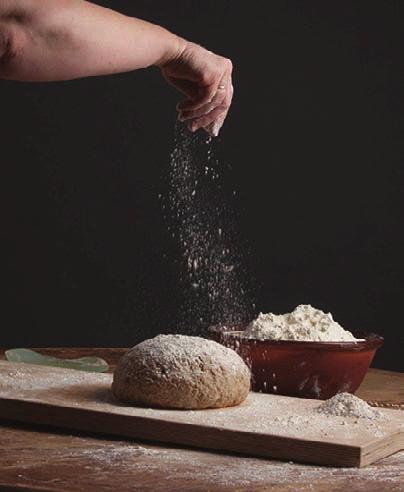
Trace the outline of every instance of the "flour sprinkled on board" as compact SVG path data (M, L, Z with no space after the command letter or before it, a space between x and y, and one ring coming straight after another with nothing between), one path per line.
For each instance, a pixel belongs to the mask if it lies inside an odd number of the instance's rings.
M234 490L234 483L247 490L257 487L261 491L271 488L276 484L285 485L285 490L311 490L310 483L327 481L340 490L345 490L349 481L365 481L364 489L374 490L374 483L384 484L384 489L398 491L403 477L401 464L404 457L404 451L384 459L382 467L380 463L362 468L349 468L317 466L234 455L229 455L191 449L172 448L168 446L161 447L145 444L144 446L118 441L108 444L101 442L93 442L87 449L77 445L66 449L53 451L56 460L67 455L70 462L76 460L85 460L84 467L88 473L98 473L107 465L124 476L141 472L152 481L157 476L165 477L167 490L178 489L178 481L183 480L188 484L193 484L198 480L201 490ZM73 445L80 438L74 437ZM187 488L192 489L191 485Z
M381 412L371 406L363 400L349 393L340 393L323 402L317 409L318 412L325 415L345 417L352 417L376 420L383 418Z
M53 367L47 373L43 366L20 363L11 363L9 369L0 372L0 390L12 389L21 391L40 390L48 390L52 388L57 388L83 385L83 387L91 383L110 382L110 374L105 374L85 372L72 369L68 369ZM37 368L44 370L39 379L37 376Z
M259 316L248 325L242 336L246 338L257 339L282 340L319 341L353 341L357 340L350 332L346 330L333 319L331 313L326 313L309 305L298 305L293 312L279 315L271 313L266 314L260 313Z

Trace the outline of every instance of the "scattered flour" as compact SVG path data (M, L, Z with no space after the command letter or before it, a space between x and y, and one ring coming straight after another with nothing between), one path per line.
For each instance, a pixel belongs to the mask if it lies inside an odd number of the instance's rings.
M178 257L183 259L179 266L181 290L179 294L179 309L177 327L180 331L190 334L201 334L205 328L213 324L226 323L236 324L251 319L254 309L250 298L248 281L252 277L244 272L241 250L233 210L228 205L231 193L226 188L224 177L226 166L220 164L214 153L214 145L210 137L203 139L199 134L192 134L181 125L176 125L174 148L170 160L167 192L160 195L168 224L169 232L179 248Z
M266 314L260 313L259 316L248 325L242 336L246 338L257 339L284 340L317 341L353 341L357 340L350 332L346 330L333 319L331 313L326 313L309 305L298 305L293 312L279 315L271 313Z
M316 408L318 412L325 415L345 417L353 417L374 420L382 419L383 417L382 413L376 409L373 408L363 400L349 393L340 393L325 401Z
M112 377L108 374L93 373L55 367L49 368L22 363L13 363L11 368L6 368L6 370L0 370L0 391L10 389L24 391L37 390L48 390L52 388L67 388L73 386L81 386L85 387L91 384L96 384L102 382L108 383Z
M404 477L402 466L404 452L388 457L376 464L361 468L349 468L317 466L224 454L198 450L131 444L120 442L96 444L86 450L82 447L63 449L60 453L66 462L66 452L70 459L71 466L76 466L77 460L87 459L85 467L87 475L94 473L94 482L98 483L105 479L101 472L107 470L112 473L118 473L136 480L138 472L145 484L145 477L153 477L154 481L150 478L151 486L146 490L156 490L156 477L165 477L164 485L157 490L178 490L179 481L189 490L208 490L229 491L235 489L235 484L245 490L250 490L257 487L261 490L271 490L279 484L285 491L326 489L331 487L340 490L353 490L352 484L360 480L363 490L374 490L376 483L380 485L379 490L399 491ZM58 461L58 450L52 452L52 462ZM127 489L133 490L133 482Z

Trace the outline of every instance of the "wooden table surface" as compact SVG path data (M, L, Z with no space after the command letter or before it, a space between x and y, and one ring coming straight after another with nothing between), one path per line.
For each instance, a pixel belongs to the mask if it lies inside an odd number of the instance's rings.
M104 436L97 437L58 429L30 426L0 420L0 492L15 491L89 492L170 491L263 491L267 490L290 491L404 491L404 451L368 467L360 469L319 467L237 456L218 453L156 445ZM372 369L356 395L388 406L404 408L404 374ZM85 355L96 355L106 358L112 370L125 349L37 349L42 352L67 357L77 357ZM0 350L0 359L4 353Z

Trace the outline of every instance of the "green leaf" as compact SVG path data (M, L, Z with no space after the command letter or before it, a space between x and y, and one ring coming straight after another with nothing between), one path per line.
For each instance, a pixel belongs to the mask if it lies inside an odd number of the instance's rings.
M11 362L19 362L58 367L81 370L91 372L106 372L109 367L106 361L97 357L83 357L75 359L63 359L47 355L43 355L30 349L20 348L7 350L5 353L6 359Z

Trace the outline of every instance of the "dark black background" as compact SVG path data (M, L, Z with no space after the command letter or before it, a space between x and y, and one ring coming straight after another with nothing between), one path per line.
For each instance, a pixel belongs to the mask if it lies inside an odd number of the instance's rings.
M387 339L374 364L378 366L402 371L404 248L403 216L404 98L404 2L394 1L327 2L273 1L126 1L103 2L115 9L159 23L234 60L235 101L217 148L224 166L231 165L232 171L226 173L226 186L238 191L233 205L241 241L249 244L248 267L256 280L257 310L283 312L304 301L331 312L346 328L376 331ZM156 68L128 74L51 84L0 83L0 158L1 346L129 346L144 338L176 327L179 297L175 245L170 241L157 193L165 192L165 175L172 146L177 93L165 84Z

